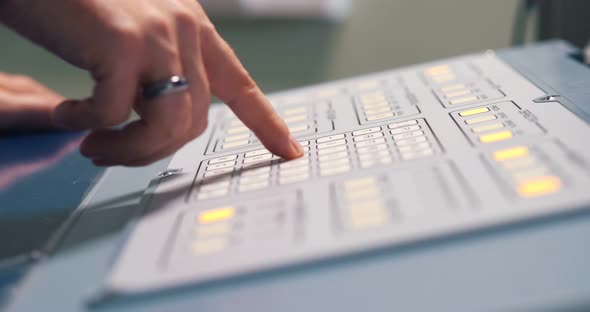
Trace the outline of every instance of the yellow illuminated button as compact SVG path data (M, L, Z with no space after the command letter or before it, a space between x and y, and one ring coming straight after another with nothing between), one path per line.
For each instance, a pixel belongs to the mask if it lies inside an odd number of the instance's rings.
M453 91L456 91L462 89L466 89L466 86L463 84L451 84L453 85L449 85L441 87L440 90L445 93Z
M291 115L302 114L306 112L306 107L302 107L304 106L300 107L296 107L287 109L284 111L284 115L288 116Z
M215 238L203 240L198 240L191 245L192 249L194 253L198 255L201 254L206 254L210 253L219 252L226 248L227 244L227 239L223 237L218 237L220 238Z
M507 130L508 131L502 131L489 134L480 136L480 142L485 143L490 143L503 140L509 139L513 136L512 132Z
M485 113L490 111L490 109L486 107L479 107L481 108L477 108L460 112L459 114L461 117L465 117L480 114Z
M198 219L199 223L205 224L227 220L231 218L235 215L235 208L230 206L226 207L223 207L205 211L199 214Z
M450 67L447 65L437 65L439 66L434 66L430 67L425 70L426 74L430 76L435 75L437 75L446 74L450 72Z
M497 119L498 118L494 115L489 115L485 116L477 117L465 120L465 123L469 125L471 125L489 121Z
M536 179L527 181L519 184L518 189L518 194L522 197L528 198L533 197L554 193L560 190L562 186L561 179L555 176L545 176Z
M512 160L510 159L520 158L528 155L529 149L525 146L517 146L519 147L515 147L507 149L499 150L494 152L493 155L494 160L499 161Z
M489 131L493 130L497 130L503 128L505 124L501 123L493 123L493 124L478 126L480 127L475 127L471 129L474 133L480 133Z

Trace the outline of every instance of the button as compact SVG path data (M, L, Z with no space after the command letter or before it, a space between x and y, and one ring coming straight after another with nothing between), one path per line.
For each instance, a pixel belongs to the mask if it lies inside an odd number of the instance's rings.
M300 158L302 159L297 159L280 163L279 168L282 169L287 169L291 168L304 166L308 166L310 161L309 158Z
M262 166L264 167L254 168L243 168L240 174L241 177L251 176L264 175L268 176L270 174L271 168L270 166Z
M259 161L242 165L242 169L248 169L253 168L270 167L272 164L272 160L267 160L265 161Z
M250 191L263 189L269 186L269 182L267 181L265 181L263 182L251 184L241 184L239 187L239 192L246 192Z
M434 153L432 149L428 149L424 150L415 152L402 153L401 155L403 160L410 160L423 157L432 156Z
M375 159L380 158L390 157L389 151L385 150L381 150L383 151L378 151L370 154L364 153L358 155L360 160L363 161L370 161Z
M422 128L418 125L413 125L415 126L408 126L397 128L390 130L391 135L395 135L407 132L419 130Z
M370 177L357 178L348 180L344 182L344 187L348 190L353 190L357 188L361 188L366 187L373 186L377 184L377 178L373 176L368 176Z
M550 169L544 166L540 166L538 167L537 167L522 171L513 172L512 175L513 180L521 182L524 181L528 181L544 176L550 175Z
M385 108L383 107L389 108L390 106L390 104L384 100L380 101L367 103L364 103L362 104L363 110L367 110Z
M301 114L307 113L306 112L306 107L302 106L301 107L297 107L285 109L284 113L282 113L286 116Z
M407 132L401 134L395 135L393 137L394 140L402 140L415 137L424 136L424 132L420 130L417 131Z
M498 118L494 115L488 115L486 116L478 117L465 120L465 123L469 125L476 124L493 120L497 119Z
M382 113L380 114L369 116L365 119L368 121L373 121L382 119L389 118L393 117L395 115L392 113Z
M205 183L200 185L199 191L202 192L216 191L221 190L228 189L230 185L230 181L228 180L223 180L221 181L217 181L210 183Z
M346 140L345 139L341 139L339 140L331 141L317 145L317 149L320 150L337 146L344 145L346 144Z
M471 91L466 89L462 90L461 90L453 92L445 93L445 95L447 98L451 98L465 96L471 94Z
M291 123L304 121L307 119L307 115L295 115L293 116L292 116L284 118L284 122L287 123Z
M357 148L358 148L375 145L382 144L386 142L384 138L378 138L376 139L372 139L359 142L358 142L355 144Z
M282 176L296 175L306 173L310 172L309 171L309 166L305 165L307 166L301 166L286 168L281 169L279 174Z
M236 126L228 129L227 129L226 133L232 135L230 134L235 134L243 132L247 132L250 129L245 126Z
M260 155L248 158L245 158L243 161L244 164L249 164L262 161L269 160L273 157L272 156L271 154L262 154L264 155Z
M235 118L236 119L233 119L230 123L231 126L244 126L243 122L239 119Z
M519 195L522 197L528 198L540 196L549 194L557 192L561 189L562 183L560 178L555 176L546 176L531 180L527 181L520 184L519 185L517 190Z
M367 92L362 94L361 93L359 97L363 102L367 101L371 102L372 101L380 101L385 100L385 93L382 91L375 91L373 92Z
M348 158L344 158L342 159L327 161L321 161L319 164L320 169L329 169L333 167L336 167L350 164L350 160Z
M385 150L387 150L387 145L385 144L379 144L381 145L376 145L368 146L357 148L357 153L361 154L368 153L373 153Z
M308 129L310 125L304 124L301 125L297 125L290 127L288 127L289 131L292 133L303 131Z
M195 235L200 238L208 238L214 236L223 236L229 234L231 231L231 223L215 223L213 224L197 226L194 230Z
M527 147L525 146L518 146L512 148L500 150L494 152L493 155L494 160L499 161L512 160L510 159L520 158L528 155L529 151Z
M310 141L301 141L299 142L302 147L307 146L310 144Z
M244 156L246 158L257 156L261 155L270 154L270 153L271 152L266 149L260 149L258 150L257 150L245 153Z
M477 108L460 112L458 116L465 117L480 114L485 113L490 111L490 109L486 107L479 107L481 108Z
M371 133L379 132L383 129L380 127L372 127L374 128L365 129L352 132L353 137L354 136L365 135Z
M227 162L228 161L237 159L238 155L227 155L229 156L217 157L219 158L210 159L208 162L208 164L215 164L223 162Z
M379 138L384 136L383 133L379 132L375 133L371 133L354 137L354 141L357 142L362 141Z
M237 147L241 146L246 145L249 143L249 140L241 140L243 141L239 141L228 143L224 143L223 146L224 149L229 148Z
M499 141L509 139L513 137L513 135L511 131L499 131L501 132L490 133L492 134L483 135L479 137L480 142L485 143L490 143Z
M361 90L366 90L376 88L380 86L379 81L375 80L367 80L369 81L358 82L356 85L357 88Z
M237 163L234 161L229 161L227 162L219 163L211 165L209 165L206 169L206 171L212 171L228 167L232 167Z
M420 136L422 137L417 137L401 140L395 141L395 144L398 146L403 146L415 144L425 142L427 141L427 138L424 136Z
M432 75L432 79L437 83L444 83L452 81L456 79L456 77L454 74L450 73L448 74L433 76Z
M440 90L445 93L462 89L464 89L467 87L463 84L451 84L453 85L449 85L441 87Z
M316 142L319 143L323 143L340 139L344 139L345 138L345 134L339 134L337 135L329 136L317 139Z
M319 156L319 160L320 162L327 161L332 161L338 159L344 158L348 158L349 156L348 151L340 151L342 152L338 152Z
M234 167L229 167L225 168L212 171L209 171L205 172L204 177L209 177L221 175L225 174L230 173L234 170Z
M350 171L351 168L350 165L344 165L336 167L331 167L326 169L320 170L320 175L325 176L333 175L342 173Z
M421 143L420 143L412 145L406 145L398 146L398 150L401 152L405 152L418 151L424 149L431 148L431 144L428 142L423 142Z
M365 115L374 115L383 113L387 112L391 112L391 108L389 107L379 107L381 108L367 109L364 111Z
M205 224L223 221L233 218L235 214L235 208L232 206L225 206L227 207L222 207L208 210L200 213L198 216L198 222L201 224Z
M409 120L411 121L406 121L397 123L389 124L388 127L390 129L398 128L403 127L405 127L418 124L418 121L416 120Z
M348 146L344 145L340 145L342 146L338 146L317 151L318 155L322 155L339 152L348 150Z
M504 124L502 123L492 123L494 124L484 125L472 128L472 132L476 133L480 133L489 131L496 130L500 129L504 127Z
M197 255L213 253L219 252L225 249L228 245L227 238L223 237L219 237L217 238L208 239L202 240L198 240L192 244L192 251Z
M442 65L438 65L430 67L425 69L425 73L430 76L432 75L436 75L445 74L451 71L449 65L444 64Z
M392 161L391 157L387 156L389 157L376 158L364 160L361 160L361 167L364 168L368 168L380 165L384 165L392 163Z
M374 187L368 187L351 190L347 190L345 194L345 196L348 201L363 200L369 199L376 198L380 196L380 192L377 188L373 186Z
M479 99L477 96L466 96L468 97L463 97L452 100L449 101L449 104L452 105L458 105L467 103L471 102L476 101Z
M197 199L200 200L204 200L208 199L213 198L224 196L228 194L228 190L226 189L217 189L219 190L214 190L206 191L200 190L197 196Z
M236 135L225 137L224 141L225 143L238 141L241 140L247 139L250 137L250 133L243 133L245 134Z
M308 173L304 173L306 174L294 175L295 176L281 177L279 179L279 183L282 184L288 184L298 182L305 180L309 178L309 174Z
M511 159L510 161L506 161L502 162L503 167L508 170L514 170L533 167L537 164L537 160L533 157L529 155L524 157L515 159Z
M269 176L267 175L256 175L252 176L241 176L239 182L240 186L248 184L257 184L266 182L269 178Z

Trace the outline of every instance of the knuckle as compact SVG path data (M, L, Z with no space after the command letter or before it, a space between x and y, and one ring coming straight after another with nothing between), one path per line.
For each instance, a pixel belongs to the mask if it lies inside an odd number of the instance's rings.
M174 31L174 27L172 19L162 14L157 13L153 14L147 18L147 25L150 34L160 37L169 38L173 36Z
M212 38L212 37L217 35L217 30L214 24L211 22L207 20L207 21L202 22L199 27L200 32L207 38Z
M140 29L136 27L130 23L121 23L121 24L113 26L113 42L116 48L118 53L126 53L130 55L134 55L142 49L143 43L143 35Z

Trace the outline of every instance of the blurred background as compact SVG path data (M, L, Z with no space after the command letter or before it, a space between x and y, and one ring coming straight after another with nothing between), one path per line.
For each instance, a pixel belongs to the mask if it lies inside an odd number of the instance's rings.
M481 0L218 0L201 0L202 4L211 15L220 32L233 47L242 61L263 89L268 92L367 73L472 52L502 48L546 38L559 37L566 38L581 46L585 44L590 36L590 22L586 21L590 13L590 0L515 0L503 1ZM90 93L91 83L86 73L76 69L23 39L5 28L0 27L0 71L28 74L69 97L82 97Z

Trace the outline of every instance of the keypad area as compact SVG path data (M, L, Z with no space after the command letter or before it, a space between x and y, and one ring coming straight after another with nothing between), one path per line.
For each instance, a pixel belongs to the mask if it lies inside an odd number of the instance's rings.
M545 132L536 122L535 118L523 111L512 102L503 102L484 106L475 107L453 112L451 116L472 144L488 144L498 142L508 141L516 137L541 135Z
M382 88L361 92L354 98L356 110L360 124L369 124L391 119L397 119L418 114L420 112L415 99L408 91L398 86L391 88Z
M195 200L204 200L228 196L233 194L264 190L272 187L293 184L316 178L329 177L360 170L430 157L441 153L441 148L428 125L424 119L415 119L357 130L352 132L336 134L300 142L306 153L302 158L290 161L283 161L265 149L252 150L244 153L221 156L203 161L197 174L194 196Z

